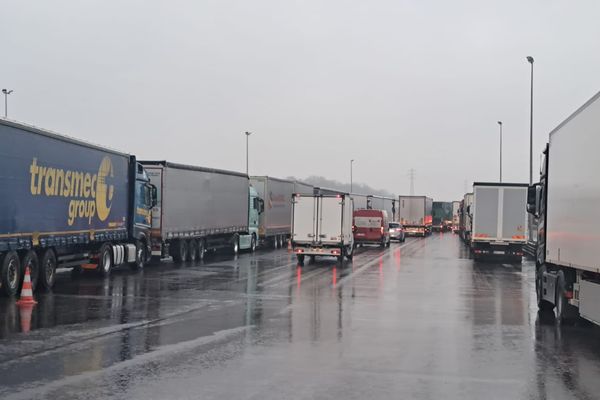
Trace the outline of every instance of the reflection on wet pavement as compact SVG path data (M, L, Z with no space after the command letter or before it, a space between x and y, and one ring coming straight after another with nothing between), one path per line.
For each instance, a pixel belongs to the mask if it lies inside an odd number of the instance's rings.
M600 346L598 329L585 324L558 329L549 315L537 315L533 285L533 266L528 260L521 265L475 263L454 234L440 234L424 239L415 239L383 249L376 247L358 249L354 261L343 266L326 257L300 267L285 250L241 254L237 257L217 255L199 264L178 266L168 262L149 266L139 275L123 269L104 281L93 275L61 273L54 293L38 294L28 333L23 332L24 317L11 299L0 298L0 398L81 399L104 398L151 399L180 398L225 399L294 399L299 398L406 399L502 399L599 398Z

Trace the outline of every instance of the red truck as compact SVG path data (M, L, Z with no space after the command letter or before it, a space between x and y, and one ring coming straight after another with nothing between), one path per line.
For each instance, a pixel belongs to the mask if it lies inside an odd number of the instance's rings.
M353 224L354 240L356 244L378 244L382 247L386 247L390 245L389 222L387 211L383 210L369 209L354 210L353 219Z

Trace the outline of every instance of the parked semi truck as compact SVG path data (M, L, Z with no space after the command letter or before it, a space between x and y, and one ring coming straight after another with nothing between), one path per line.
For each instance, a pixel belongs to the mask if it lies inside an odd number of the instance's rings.
M282 247L289 238L291 231L291 222L292 194L295 193L296 186L294 181L275 178L267 176L254 176L250 178L250 183L257 193L264 205L264 210L259 217L259 225L258 234L259 244L267 244L275 248Z
M249 183L249 177L242 173L178 164L165 161L141 161L142 164L158 190L158 200L152 214L152 255L161 258L172 256L175 262L191 261L204 258L206 252L225 248L236 254L241 249L255 250L258 240L259 215L263 208L263 204L256 191Z
M71 267L93 269L106 276L115 265L129 264L135 269L142 269L149 253L151 209L156 199L156 190L151 184L146 172L134 156L91 144L45 130L0 118L0 135L2 142L0 149L0 186L2 190L0 197L0 291L6 295L14 295L22 282L25 268L29 268L33 286L49 289L53 286L57 267Z
M460 221L460 211L461 202L459 201L453 201L452 204L452 219L451 228L452 232L457 233L459 229Z
M472 192L465 194L462 202L461 202L459 218L460 219L459 226L459 233L462 239L466 244L470 246L472 233L472 207L474 195Z
M446 231L450 223L451 226L452 214L452 203L448 202L434 201L432 204L432 230L434 231L441 232Z
M312 259L316 256L331 256L337 257L341 264L345 258L352 259L354 248L354 241L352 229L354 204L352 197L348 194L326 194L304 195L295 194L292 205L292 236L291 243L293 252L297 255L298 264L303 265L306 255Z
M492 183L476 182L473 186L474 191L473 202L471 206L472 220L471 249L476 260L488 256L502 257L514 261L521 262L523 253L523 246L526 242L526 227L527 221L525 205L527 200L527 185L518 183Z
M598 129L600 125L600 92L570 116L549 134L549 142L544 152L540 182L529 188L527 210L538 219L538 232L536 286L538 307L542 310L556 309L556 320L560 323L573 321L579 316L600 325L600 229L598 223L600 219L600 182L597 177L600 166L600 161L595 144L599 142Z
M433 201L431 198L424 196L399 196L399 221L405 228L407 236L425 236L430 234L432 229L432 209Z

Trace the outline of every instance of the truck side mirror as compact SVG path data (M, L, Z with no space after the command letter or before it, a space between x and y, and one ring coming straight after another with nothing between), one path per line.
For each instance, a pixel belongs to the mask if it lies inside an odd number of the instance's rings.
M537 215L537 198L538 186L539 185L535 184L534 185L530 185L528 188L527 195L527 204L526 208L528 213L535 215Z

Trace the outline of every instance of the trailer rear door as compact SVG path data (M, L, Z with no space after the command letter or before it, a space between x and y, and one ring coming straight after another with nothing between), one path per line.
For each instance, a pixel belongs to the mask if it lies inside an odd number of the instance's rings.
M297 196L294 198L293 211L292 239L297 242L307 243L313 243L316 239L317 203L318 197Z
M507 188L509 187L503 189L503 204L502 231L502 239L509 240L526 240L525 232L526 220L527 189L523 187L517 188Z
M319 240L324 244L336 244L342 242L342 221L343 199L340 197L320 197L319 218L318 224Z

